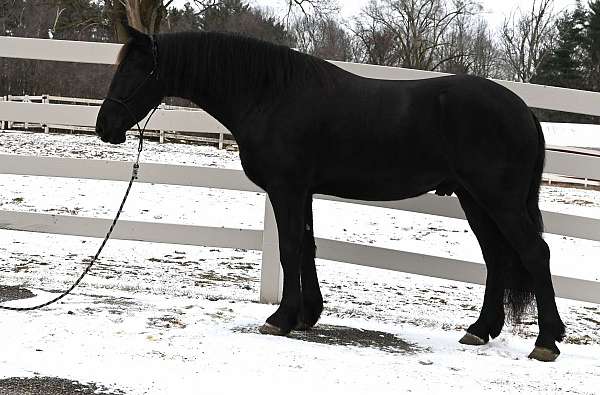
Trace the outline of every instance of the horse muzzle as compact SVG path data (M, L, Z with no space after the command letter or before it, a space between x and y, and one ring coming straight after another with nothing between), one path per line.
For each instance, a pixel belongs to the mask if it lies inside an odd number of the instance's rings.
M95 131L96 135L100 138L102 142L114 144L120 144L126 141L126 132L121 133L113 132L110 131L116 128L108 128L103 120L100 116L97 121Z

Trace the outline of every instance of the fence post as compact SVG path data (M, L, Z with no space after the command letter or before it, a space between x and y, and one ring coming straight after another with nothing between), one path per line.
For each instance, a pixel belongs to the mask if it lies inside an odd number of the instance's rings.
M165 134L164 130L159 130L159 144L163 144L165 140ZM162 102L156 107L160 110L164 110L167 109L166 103Z
M11 121L7 121L7 128L8 130L12 129L12 123ZM12 101L12 99L11 95L6 95L6 101Z
M280 265L280 261L278 237L276 221L270 200L266 194L265 201L265 211L263 237L262 254L261 279L260 290L260 302L274 304L280 302L282 297L283 281L283 273Z
M42 103L45 104L49 104L49 99L48 95L44 94L43 96L42 94ZM49 133L49 128L46 122L43 123L44 133Z
M219 142L218 149L223 149L224 141L224 133L221 131L219 134Z
M32 101L29 99L29 95L25 95L23 99L23 102L25 103L29 103ZM29 124L29 122L25 121L24 124L24 129L27 130L28 130Z
M0 120L0 130L3 131L5 130L5 122L4 120ZM7 96L2 96L4 97L0 97L0 101L7 101Z

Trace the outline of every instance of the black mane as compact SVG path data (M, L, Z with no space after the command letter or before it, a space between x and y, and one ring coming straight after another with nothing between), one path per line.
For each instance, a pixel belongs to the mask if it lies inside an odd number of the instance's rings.
M176 92L188 98L198 93L199 88L207 92L215 92L227 96L245 91L254 91L266 94L280 91L291 86L301 86L309 81L318 82L323 86L331 84L331 74L336 67L318 58L301 53L284 46L236 34L211 32L163 33L157 36L160 69L169 76L165 79L167 92Z

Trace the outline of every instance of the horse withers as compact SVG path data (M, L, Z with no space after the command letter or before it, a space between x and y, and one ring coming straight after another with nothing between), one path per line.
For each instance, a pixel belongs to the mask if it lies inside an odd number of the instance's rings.
M520 98L503 87L486 79L469 76L451 76L421 80L393 81L361 78L323 60L280 46L236 35L198 32L150 36L128 28L130 37L119 56L119 65L97 119L96 132L103 141L115 144L125 142L125 132L168 96L187 98L208 112L230 130L238 144L242 166L248 178L266 191L272 203L278 228L280 256L284 275L282 302L259 331L283 336L293 330L307 330L316 324L324 307L316 270L311 196L316 193L363 200L398 200L413 197L435 190L440 195L456 194L482 250L488 272L481 315L468 329L460 343L480 345L499 335L507 317L517 321L536 297L539 331L531 358L552 362L561 353L554 342L563 340L565 329L557 310L549 265L550 251L542 236L543 227L538 201L546 145L539 122Z

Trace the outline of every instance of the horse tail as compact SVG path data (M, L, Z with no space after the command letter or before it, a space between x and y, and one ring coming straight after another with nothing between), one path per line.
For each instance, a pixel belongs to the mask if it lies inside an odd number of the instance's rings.
M515 323L519 323L523 314L533 309L534 295L534 286L532 277L519 260L518 265L512 265L510 285L505 289L504 298L504 304L507 311L509 320ZM535 114L531 112L532 117L536 127L538 136L538 145L537 154L526 203L528 213L538 232L542 235L544 227L542 215L539 206L539 196L545 159L545 141L541 125Z
M542 215L539 206L539 196L542 179L542 174L545 162L545 141L541 125L539 121L533 112L531 113L535 123L538 135L538 151L534 169L533 177L531 183L529 193L527 200L527 208L532 221L533 221L539 233L542 234L544 228Z

